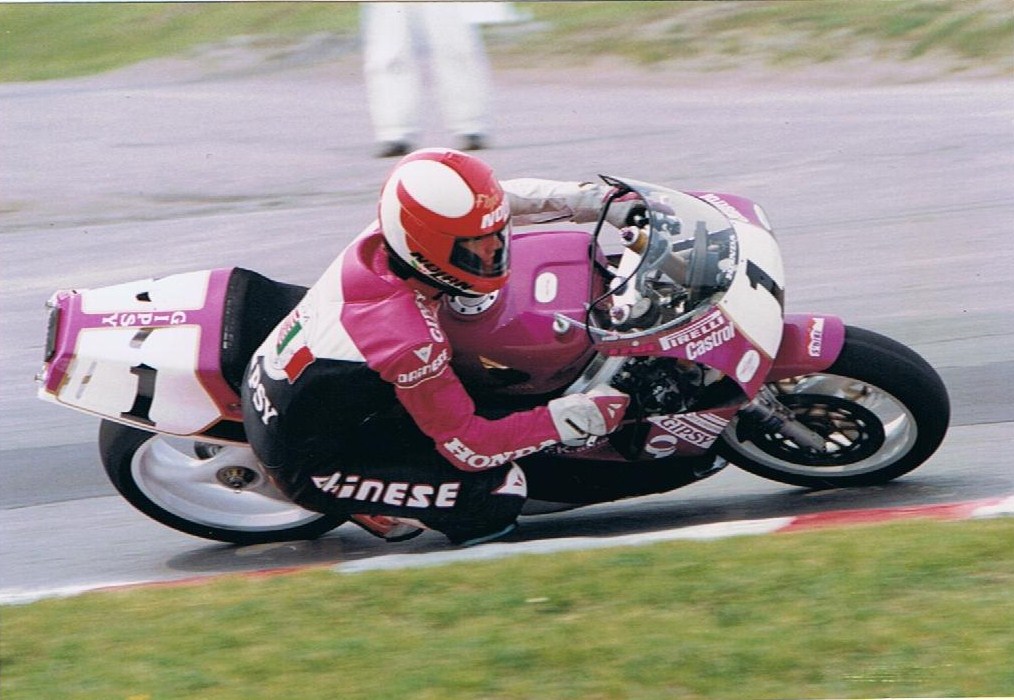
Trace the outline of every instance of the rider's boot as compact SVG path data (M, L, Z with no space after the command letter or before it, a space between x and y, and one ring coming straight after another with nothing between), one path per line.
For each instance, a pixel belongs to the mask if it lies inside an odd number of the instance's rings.
M351 521L368 532L389 542L399 542L414 538L421 534L426 528L418 521L406 518L400 518L382 515L355 514L350 516Z

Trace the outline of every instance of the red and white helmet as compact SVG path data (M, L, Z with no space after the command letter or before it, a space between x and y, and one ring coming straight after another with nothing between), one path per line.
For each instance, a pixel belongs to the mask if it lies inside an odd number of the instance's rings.
M474 156L450 149L422 149L405 156L394 168L382 190L379 206L379 221L390 250L420 275L440 288L450 288L462 295L483 295L502 288L509 275L510 214L508 201L490 166Z

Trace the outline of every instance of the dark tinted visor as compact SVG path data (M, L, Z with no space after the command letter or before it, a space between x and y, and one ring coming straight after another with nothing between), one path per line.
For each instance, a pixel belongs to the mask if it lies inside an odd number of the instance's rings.
M477 237L456 239L451 254L451 264L471 274L481 277L499 277L507 273L509 262L509 255L508 244L509 228L506 226L495 232Z

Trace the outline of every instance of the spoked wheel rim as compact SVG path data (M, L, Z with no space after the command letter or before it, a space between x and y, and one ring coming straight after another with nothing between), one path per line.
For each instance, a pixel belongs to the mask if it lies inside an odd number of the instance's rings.
M167 438L159 436L147 441L138 448L131 461L131 475L138 489L154 504L180 518L207 526L241 532L266 532L289 529L310 523L320 518L320 514L300 508L291 502L264 477L262 468L248 447L224 446L214 450L194 452L187 441Z
M882 469L904 456L914 445L918 437L915 417L905 404L884 389L857 379L828 374L814 374L782 381L770 385L782 403L791 410L799 421L825 439L826 453L806 448L779 434L751 428L746 421L734 420L729 429L737 436L732 448L763 466L783 472L812 477L839 477L865 474Z

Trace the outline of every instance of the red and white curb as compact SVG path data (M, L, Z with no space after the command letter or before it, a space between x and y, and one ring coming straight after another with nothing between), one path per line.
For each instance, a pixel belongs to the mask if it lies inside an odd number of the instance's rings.
M774 534L862 524L872 524L907 519L963 520L1014 516L1014 495L998 498L946 504L826 512L806 515L716 523L651 532L609 537L577 537L510 543L491 543L470 548L426 553L387 555L348 562L331 567L333 571L346 574L368 571L429 567L461 562L489 560L525 554L549 554L558 552L645 545L660 542L683 540L711 540L740 536ZM98 583L30 590L9 589L0 591L0 605L25 604L48 598L70 597L87 592L143 586L148 587L189 585L214 579L219 576L201 576L172 581L140 580ZM239 574L252 577L277 575L315 567L292 567Z
M676 540L709 540L740 536L793 532L851 525L880 523L903 519L965 520L1009 516L1014 515L1014 496L948 504L823 512L807 515L716 523L651 532L609 537L575 537L513 543L492 543L471 548L428 553L386 555L339 564L332 570L344 573L436 566L459 562L487 560L522 554L546 554L569 551L643 545Z

